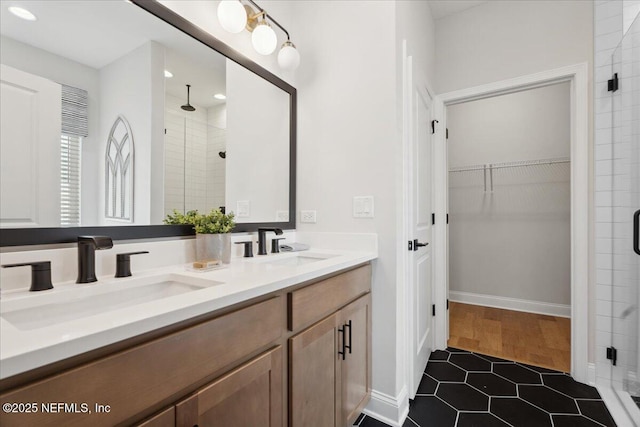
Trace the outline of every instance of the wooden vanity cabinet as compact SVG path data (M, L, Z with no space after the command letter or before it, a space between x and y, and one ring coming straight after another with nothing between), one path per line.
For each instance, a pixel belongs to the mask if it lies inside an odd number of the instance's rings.
M340 427L352 425L370 398L371 388L371 294L367 293L289 339L289 399L290 427L320 427L333 426ZM370 286L370 268L366 266L348 273L351 277L336 276L347 289L341 289L343 296L363 287L366 280L366 291ZM315 304L325 307L327 302L320 297ZM296 312L295 305L290 311ZM301 292L309 292L304 287ZM328 299L335 299L335 294ZM302 309L304 305L296 308Z
M282 350L280 346L256 358L218 379L175 406L175 426L180 427L205 426L210 427L246 427L250 426L273 427L279 427L283 425L282 408Z
M35 374L27 372L24 380L12 378L9 386L0 381L0 404L12 402L91 402L108 404L111 411L103 413L64 412L60 413L0 414L0 426L77 426L202 427L315 427L344 427L352 424L369 399L371 388L371 266L366 264L311 283L302 283L263 297L259 300L226 309L185 325L175 325L168 333L157 332L149 340L142 337L134 344L118 348L80 362L61 362L63 366L55 372L33 380Z

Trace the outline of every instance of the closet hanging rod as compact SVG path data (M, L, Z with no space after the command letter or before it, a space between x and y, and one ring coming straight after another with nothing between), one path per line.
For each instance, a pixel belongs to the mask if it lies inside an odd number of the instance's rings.
M570 160L566 158L561 158L555 159L536 160L512 162L482 165L475 165L463 167L456 167L449 169L449 172L483 171L487 168L491 170L496 169L508 168L517 167L523 167L545 165L555 164L570 163Z

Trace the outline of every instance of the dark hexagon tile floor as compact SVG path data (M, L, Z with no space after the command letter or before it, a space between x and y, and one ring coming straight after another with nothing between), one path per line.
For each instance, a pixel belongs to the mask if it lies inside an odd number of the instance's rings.
M410 404L409 416L402 427L584 427L616 427L615 423L595 388L577 382L564 373L452 348L443 351L439 350L432 353L416 397ZM362 427L385 427L385 424L368 416L360 416L355 425Z

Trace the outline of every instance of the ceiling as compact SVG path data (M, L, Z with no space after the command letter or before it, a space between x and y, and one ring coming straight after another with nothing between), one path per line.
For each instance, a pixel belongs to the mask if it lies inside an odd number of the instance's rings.
M434 19L439 19L446 16L461 12L465 10L487 2L487 0L429 0L429 5Z
M151 40L162 44L165 48L165 68L171 71L175 77L166 80L166 92L186 99L186 84L191 84L191 103L205 107L221 103L213 98L214 93L225 93L226 58L138 7L125 1L21 1L1 2L0 31L2 35L66 58L98 70ZM11 5L22 6L36 15L39 20L30 22L17 18L5 9Z

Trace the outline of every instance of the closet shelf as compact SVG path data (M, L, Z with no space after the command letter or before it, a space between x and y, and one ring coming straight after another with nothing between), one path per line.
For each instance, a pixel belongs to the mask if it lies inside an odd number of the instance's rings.
M571 163L569 158L556 158L552 159L529 160L489 164L475 165L456 167L450 168L449 172L483 171L485 170L509 168L520 167L524 167L546 165L567 163Z
M489 181L490 191L494 192L494 182L493 171L497 169L516 168L535 166L571 163L569 158L554 158L552 159L529 160L521 161L507 162L491 164L477 165L449 168L450 173L458 172L477 171L483 171L484 188L484 192L487 192L487 177Z

